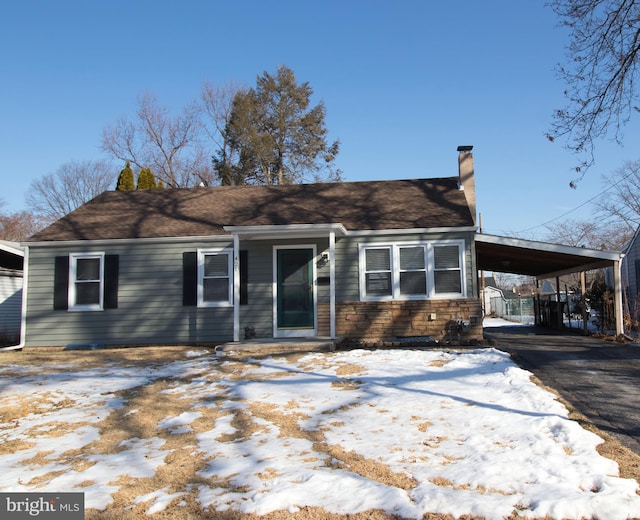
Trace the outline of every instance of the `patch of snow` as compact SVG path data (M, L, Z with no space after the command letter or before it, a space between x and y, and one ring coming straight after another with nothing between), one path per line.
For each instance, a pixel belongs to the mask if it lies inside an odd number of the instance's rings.
M159 512L164 511L169 504L176 499L186 494L182 492L169 494L169 487L166 487L159 490L154 491L136 498L134 504L146 503L152 501L152 503L146 511L146 515L152 515Z
M158 422L157 428L170 430L173 434L184 433L191 431L190 423L202 416L202 412L184 412L178 416L165 418Z
M0 455L0 491L84 491L86 507L104 511L119 488L118 478L127 475L133 478L153 477L170 452L161 437L127 439L115 453L74 454L98 439L100 431L91 425L127 404L119 391L147 385L162 377L168 382L167 394L185 400L185 412L159 420L157 428L174 433L187 433L204 408L215 409L210 430L195 434L194 456L204 457L195 496L203 508L263 514L278 510L294 512L304 507L319 507L336 514L351 514L377 508L405 518L420 518L426 513L482 516L490 520L513 515L524 517L625 519L640 516L640 501L635 480L619 478L617 464L595 451L601 439L569 419L567 409L548 392L531 383L530 373L515 366L507 354L493 348L461 352L404 349L375 351L361 350L306 354L292 361L284 357L256 358L244 378L229 378L230 363L221 363L213 356L194 356L147 370L110 364L106 367L62 372L14 371L11 384L0 389L1 402L18 406L23 398L39 400L40 412L0 425L0 442L24 440L32 443ZM188 483L171 494L168 486L136 498L132 505L149 503L147 515L164 510L194 488ZM364 472L353 460L365 461L379 471ZM240 431L233 421L241 412L245 424ZM289 434L286 424L295 423L296 435ZM258 413L266 405L270 414ZM40 453L40 463L31 462Z
M531 325L533 323L523 323L511 321L502 318L494 317L486 317L483 321L483 327L509 327L522 326L526 327Z

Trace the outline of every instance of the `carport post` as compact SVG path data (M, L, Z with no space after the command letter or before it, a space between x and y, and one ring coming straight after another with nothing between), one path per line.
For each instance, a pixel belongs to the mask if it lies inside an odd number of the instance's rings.
M616 329L616 335L624 334L623 313L622 291L621 274L621 263L619 260L615 260L613 265L614 283L614 299L615 307Z
M588 335L588 321L589 313L586 307L586 275L585 271L581 271L580 275L581 283L581 304L583 324L583 333L585 336Z
M561 329L564 327L563 312L561 301L560 281L560 277L556 275L556 291L557 313L557 318L558 328Z

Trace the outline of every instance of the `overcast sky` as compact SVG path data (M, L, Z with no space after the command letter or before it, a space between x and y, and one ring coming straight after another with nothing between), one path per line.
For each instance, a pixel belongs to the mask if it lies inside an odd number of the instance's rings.
M541 225L582 205L562 218L587 218L594 207L584 203L603 190L601 176L619 169L625 162L639 159L631 144L638 142L640 123L626 128L625 148L606 142L599 145L595 166L575 191L569 188L575 160L559 143L549 143L545 137L554 109L561 106L564 87L553 69L563 58L568 36L544 1L487 0L435 1L415 0L175 1L152 0L26 1L5 3L0 21L1 76L0 89L0 171L5 212L26 209L25 196L31 182L70 161L103 158L99 145L103 128L114 123L120 115L133 116L137 97L146 91L156 95L160 103L178 110L198 96L205 79L215 84L233 81L253 86L257 76L285 64L314 89L314 101L325 101L330 140L340 139L342 146L337 162L347 181L453 176L457 174L457 145L474 145L478 206L485 232L541 238L545 230Z

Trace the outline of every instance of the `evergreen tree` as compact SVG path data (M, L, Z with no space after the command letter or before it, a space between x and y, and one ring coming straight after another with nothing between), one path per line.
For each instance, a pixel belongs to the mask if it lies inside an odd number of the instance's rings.
M341 172L332 166L339 151L339 142L328 143L325 122L325 108L322 102L310 107L310 99L313 91L307 82L299 84L293 72L285 66L280 66L275 75L267 73L257 78L257 88L239 92L235 95L230 117L225 130L225 141L229 146L219 151L213 161L221 184L286 184L325 180L333 181L340 180Z
M154 189L157 187L156 182L154 176L149 168L141 168L138 178L137 187L136 189L140 190L147 189Z
M117 191L128 190L135 190L134 175L133 171L131 168L129 161L127 161L125 167L121 171L118 177L116 188Z

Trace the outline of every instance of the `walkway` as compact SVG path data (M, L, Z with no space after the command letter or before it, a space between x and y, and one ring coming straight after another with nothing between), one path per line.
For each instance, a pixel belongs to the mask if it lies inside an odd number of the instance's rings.
M559 394L593 422L601 430L609 433L640 456L640 344L619 344L578 335L570 332L546 331L532 327L497 327L485 329L485 337L495 342L496 348L509 352L520 366L532 372L546 385L556 390Z

